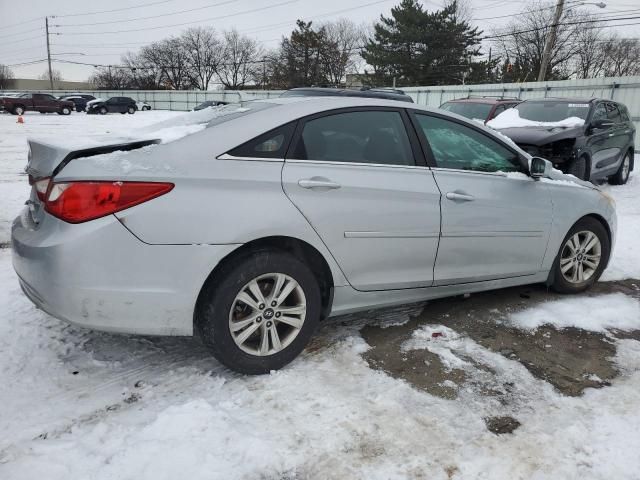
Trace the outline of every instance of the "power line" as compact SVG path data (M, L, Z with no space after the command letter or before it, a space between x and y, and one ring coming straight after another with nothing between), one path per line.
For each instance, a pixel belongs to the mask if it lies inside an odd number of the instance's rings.
M21 27L28 23L31 23L35 21L41 21L43 17L38 17L28 20L21 21L13 24L7 25L3 25L2 28L4 30L11 28L14 28L19 26Z
M132 29L111 31L83 32L65 33L67 32L55 32L56 35L94 35L111 34L143 31L152 30L164 29L178 26L182 26L206 22L248 14L266 10L298 2L298 0L288 0L274 4L230 14L187 22L151 27Z
M216 7L240 1L241 0L225 0L227 1L220 2L205 6L185 10L181 10L152 16L139 17L123 20L108 21L91 23L69 24L53 25L56 27L68 27L91 26L120 23L124 23L170 16L174 16L180 14L193 12Z
M34 29L18 32L19 33L9 34L0 35L0 38L11 37L13 37L17 35L21 35L29 33L36 31L42 31L42 27L39 27Z
M111 13L120 11L124 11L141 8L154 5L163 4L171 2L176 0L161 0L163 1L158 1L134 6L108 10L80 13L63 15L51 16L54 18L72 17L93 15L107 13Z
M39 39L42 38L43 35L39 35L37 36L36 36L28 38L16 40L9 42L2 42L2 46L11 44L23 42L35 39Z

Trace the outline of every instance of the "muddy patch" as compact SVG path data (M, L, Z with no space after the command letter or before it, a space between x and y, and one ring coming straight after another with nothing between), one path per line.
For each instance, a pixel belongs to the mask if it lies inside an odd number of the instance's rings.
M612 359L617 351L612 337L640 339L640 332L610 332L609 336L573 328L559 330L546 325L531 333L510 327L503 323L509 315L546 301L564 298L541 285L534 285L475 294L469 297L455 297L430 302L407 322L401 325L368 325L361 329L361 335L371 348L363 356L372 368L379 369L396 378L401 378L418 388L443 398L456 399L458 388L470 380L464 370L445 366L439 356L426 349L403 351L402 346L410 338L416 329L429 324L441 324L470 339L487 349L524 365L534 376L551 384L564 395L580 396L586 388L600 388L609 385L618 374ZM618 292L640 298L639 280L597 283L586 295L590 296ZM499 394L493 385L479 386L480 393L493 396ZM477 369L489 371L491 367L466 357Z

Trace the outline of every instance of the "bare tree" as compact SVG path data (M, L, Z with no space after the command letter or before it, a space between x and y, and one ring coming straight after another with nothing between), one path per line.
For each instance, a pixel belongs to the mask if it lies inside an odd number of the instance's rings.
M100 67L88 80L95 85L98 89L113 90L127 89L132 87L131 80L130 70L125 68L107 67Z
M221 82L226 89L238 89L243 87L250 81L256 78L261 69L262 50L254 40L242 35L235 29L224 33L224 61L220 64L217 72Z
M516 67L515 80L520 81L535 80L540 67L546 40L550 32L554 14L553 4L545 2L536 2L528 5L525 10L507 27L507 36L499 38L499 45L503 57L509 59ZM577 47L576 39L582 26L574 23L585 18L585 14L577 9L569 9L564 12L557 30L556 40L552 48L547 75L547 79L559 79L566 78L572 73L569 62L576 53ZM494 32L504 36L504 31Z
M590 24L588 28L582 28L577 30L575 39L576 45L576 50L573 63L575 64L574 70L577 78L592 78L603 75L605 72L606 56L603 42L606 41L605 34L598 24Z
M620 39L614 37L603 45L603 54L605 58L605 70L607 76L621 76L640 75L640 41L634 38Z
M60 71L55 69L52 69L51 73L52 75L52 79L54 82L58 82L64 80ZM39 75L38 78L40 80L49 80L49 74L48 70Z
M212 79L220 67L223 60L224 53L223 44L216 34L215 30L210 27L197 27L186 30L180 37L187 57L187 61L192 82L195 87L201 90L207 90Z
M11 80L14 78L12 70L7 66L2 64L0 64L0 89L4 89L9 88L10 79Z
M141 61L146 67L155 69L158 73L159 79L166 88L179 90L192 87L192 79L189 73L189 65L186 50L183 43L180 38L173 37L157 42L155 42L142 48L139 55Z
M325 34L324 39L327 44L325 48L321 49L322 55L322 61L326 77L331 84L336 85L344 84L347 73L352 73L356 72L361 59L359 55L359 49L365 43L366 37L366 29L362 26L356 25L353 21L343 18L320 25L324 28Z

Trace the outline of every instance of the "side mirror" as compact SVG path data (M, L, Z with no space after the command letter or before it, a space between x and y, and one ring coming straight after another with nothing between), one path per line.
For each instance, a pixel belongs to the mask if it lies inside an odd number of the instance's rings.
M534 180L538 180L544 177L548 177L551 171L552 167L551 162L539 157L532 157L530 164L530 175Z
M596 129L607 129L613 126L615 124L608 119L599 119L591 122L591 128Z

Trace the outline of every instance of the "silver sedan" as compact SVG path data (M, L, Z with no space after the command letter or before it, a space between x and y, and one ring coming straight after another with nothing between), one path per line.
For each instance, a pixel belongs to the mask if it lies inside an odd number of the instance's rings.
M98 330L153 335L199 335L221 362L239 372L258 374L285 366L302 351L320 322L327 317L372 308L544 281L559 292L576 293L591 287L607 266L615 240L616 220L613 200L594 186L560 174L544 159L529 157L505 137L456 115L411 104L377 99L301 97L249 102L186 114L178 123L208 122L189 135L164 144L149 131L134 138L110 140L83 146L58 146L31 140L27 170L33 189L25 211L13 222L13 264L26 295L39 307L57 318Z

